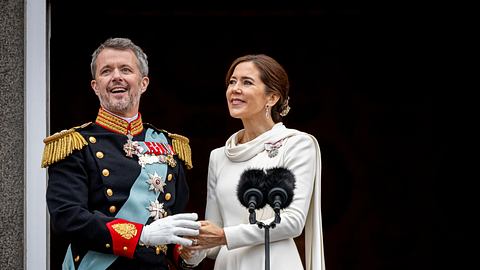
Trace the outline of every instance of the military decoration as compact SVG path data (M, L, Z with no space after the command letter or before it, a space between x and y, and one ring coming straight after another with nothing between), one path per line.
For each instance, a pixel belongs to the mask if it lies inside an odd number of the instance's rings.
M130 134L128 134L127 137L128 138L126 143L124 144L123 148L126 154L126 156L131 158L134 155L138 154L136 146L136 142L133 142L133 136Z
M139 164L143 167L148 164L159 163L163 163L161 164L167 163L169 166L174 167L176 166L176 162L173 156L171 155L158 155L160 156L152 155L145 154L143 155L138 155L139 159Z
M159 203L159 201L158 200L154 200L156 201L150 203L150 204L147 208L150 212L150 217L153 217L154 220L157 220L167 216L167 213L164 208L163 203Z
M176 161L174 155L176 154L172 146L166 143L152 142L132 141L131 135L127 135L129 139L124 146L124 150L127 156L132 157L130 156L137 155L138 157L138 161L141 166L144 167L149 164L158 163L167 164L172 167L176 167Z
M169 156L165 156L165 159L168 165L172 167L175 167L176 166L176 162L173 156L174 155L167 155Z
M164 180L155 172L154 174L149 174L149 180L146 181L149 185L150 183L149 190L153 190L157 193L159 192L163 193L164 191L164 186L166 186L166 184Z

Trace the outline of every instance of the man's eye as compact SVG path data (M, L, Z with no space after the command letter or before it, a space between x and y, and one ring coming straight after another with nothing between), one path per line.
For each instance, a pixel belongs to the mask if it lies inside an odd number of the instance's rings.
M103 70L99 73L102 75L108 75L110 72L110 70L106 69L104 70Z

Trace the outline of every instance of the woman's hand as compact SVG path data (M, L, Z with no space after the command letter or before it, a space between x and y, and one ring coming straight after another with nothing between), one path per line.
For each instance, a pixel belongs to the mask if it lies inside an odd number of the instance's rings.
M205 221L200 221L201 225L199 232L200 232L198 236L192 237L193 241L192 246L184 247L184 250L197 250L206 249L222 245L226 245L226 240L223 228L218 227L217 225L207 220L203 220Z

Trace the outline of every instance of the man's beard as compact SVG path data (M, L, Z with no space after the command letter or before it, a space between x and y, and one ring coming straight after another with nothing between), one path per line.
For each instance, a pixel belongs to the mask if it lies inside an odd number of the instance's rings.
M133 94L129 91L127 96L123 98L120 100L109 97L107 93L104 92L99 95L100 103L104 109L114 113L121 114L128 112L131 108L137 107L138 109L139 100L140 102L141 93L138 91Z

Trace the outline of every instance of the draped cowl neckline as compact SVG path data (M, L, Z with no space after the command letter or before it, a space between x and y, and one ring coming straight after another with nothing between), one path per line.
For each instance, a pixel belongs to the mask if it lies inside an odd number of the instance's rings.
M296 134L300 133L300 131L294 129L290 129L286 128L282 122L278 122L271 129L263 133L252 140L245 143L239 144L238 141L239 135L245 130L243 129L238 131L230 136L225 145L225 155L233 162L243 162L248 160L254 157L259 153L265 150L265 144L271 143L275 143L286 138Z

